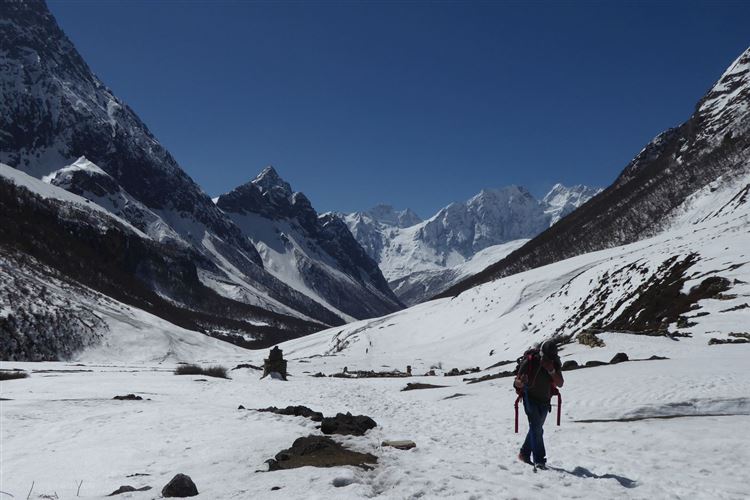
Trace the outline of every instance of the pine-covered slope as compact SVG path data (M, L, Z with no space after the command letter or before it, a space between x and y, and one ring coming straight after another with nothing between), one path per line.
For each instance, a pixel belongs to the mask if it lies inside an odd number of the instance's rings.
M358 319L386 314L399 309L403 306L393 294L378 267L352 236L345 224L334 214L318 215L305 195L292 190L291 186L281 178L273 167L267 167L253 180L216 199L217 206L232 219L259 251L267 271L286 283L292 284L296 289L347 319Z
M703 188L720 177L731 177L742 172L750 157L750 48L736 59L698 104L692 116L680 126L666 131L656 137L630 162L613 184L573 212L498 263L450 288L442 295L454 295L485 282L584 253L633 242L655 234L667 227L673 211L693 193Z

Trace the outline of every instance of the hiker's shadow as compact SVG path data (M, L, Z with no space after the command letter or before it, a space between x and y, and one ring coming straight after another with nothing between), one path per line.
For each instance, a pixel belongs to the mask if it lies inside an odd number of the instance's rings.
M637 486L637 482L626 477L613 474L607 474L599 475L595 474L583 467L577 466L571 471L566 470L566 469L549 466L548 469L573 475L577 477L585 478L604 479L615 479L622 486L626 488L633 488Z

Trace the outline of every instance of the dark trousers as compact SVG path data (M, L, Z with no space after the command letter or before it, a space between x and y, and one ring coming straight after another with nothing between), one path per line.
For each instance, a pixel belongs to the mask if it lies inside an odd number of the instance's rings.
M528 395L524 394L524 407L529 423L529 429L521 449L521 454L525 457L533 458L534 464L544 464L546 461L546 455L543 437L543 427L546 417L549 412L549 404L535 401L529 398Z

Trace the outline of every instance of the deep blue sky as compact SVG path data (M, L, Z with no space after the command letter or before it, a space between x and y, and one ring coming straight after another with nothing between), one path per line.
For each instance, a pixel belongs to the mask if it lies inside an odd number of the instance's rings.
M319 211L365 209L381 201L414 209L424 218L450 202L466 199L483 188L520 184L540 196L555 182L607 186L635 154L657 133L688 118L699 98L750 43L750 2L398 2L331 2L49 1L51 10L96 74L135 110L186 171L213 197L253 178L266 165L272 163L293 188L305 192Z

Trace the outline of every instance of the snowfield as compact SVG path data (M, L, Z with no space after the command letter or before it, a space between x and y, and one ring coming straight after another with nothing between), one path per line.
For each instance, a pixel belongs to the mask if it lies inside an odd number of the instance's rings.
M673 218L671 229L654 238L581 256L483 285L453 298L430 302L381 318L354 323L282 344L292 377L286 382L259 379L260 373L248 368L230 371L231 380L172 375L179 360L231 368L240 363L260 364L268 351L244 351L123 306L97 312L110 326L105 342L67 363L2 362L2 369L26 369L30 378L1 382L2 492L22 499L34 484L30 498L74 498L81 483L80 498L101 498L123 485L152 486L154 490L122 494L122 498L155 498L174 473L190 474L204 498L687 498L747 499L747 464L750 459L750 344L709 344L709 339L736 340L748 333L750 290L750 215L746 176L722 180L690 199ZM684 275L683 293L711 277L726 278L730 288L715 297L699 300L678 324L667 325L667 330L684 336L657 336L609 331L597 333L604 346L594 348L572 341L561 350L562 361L606 361L624 351L632 361L565 372L561 427L554 426L555 407L546 424L549 470L536 472L515 459L526 427L521 413L521 433L515 434L511 378L498 378L470 385L463 379L506 371L527 346L552 334L567 335L618 316L635 299L640 286L664 274L664 262L693 255ZM380 458L373 471L344 467L267 472L264 462L302 436L319 432L309 419L237 409L300 404L330 416L344 411L371 416L379 425L362 437L335 437L354 450L373 453ZM410 364L415 377L352 379L311 376L348 370L405 371ZM379 446L384 439L412 439L418 446L406 452ZM407 382L423 382L447 387L401 392ZM477 367L482 371L465 376L440 376L451 369ZM131 393L144 397L144 401L113 401L111 397ZM669 359L648 361L653 354ZM432 368L437 376L420 376Z
M556 428L552 413L546 426L550 470L534 473L530 467L514 460L524 434L513 434L513 391L507 378L467 386L459 377L414 377L408 380L449 385L438 389L401 392L405 379L365 379L311 378L303 372L329 368L324 357L310 363L292 362L290 382L259 380L257 371L233 370L231 380L172 375L173 365L3 363L3 368L17 367L32 370L94 370L34 373L27 379L2 382L2 405L2 491L22 499L34 483L33 498L56 494L61 498L76 498L77 482L83 481L80 498L101 498L123 485L154 487L151 491L122 494L122 498L153 498L178 471L190 475L201 493L198 498L372 498L747 498L748 425L750 421L750 376L746 370L749 345L717 345L694 357L678 358L674 340L647 341L653 351L676 356L671 360L634 362L566 372L562 425ZM376 454L380 461L372 472L346 467L265 472L265 462L298 438L318 431L309 419L238 410L240 403L248 408L304 404L329 416L343 410L372 416L379 425L362 437L337 437L353 449ZM378 446L383 439L413 439L418 447L407 452ZM619 422L581 423L576 420L661 416L680 417ZM613 350L630 350L633 343L618 344L615 336L604 338ZM144 401L112 401L112 396L129 393L141 395Z

